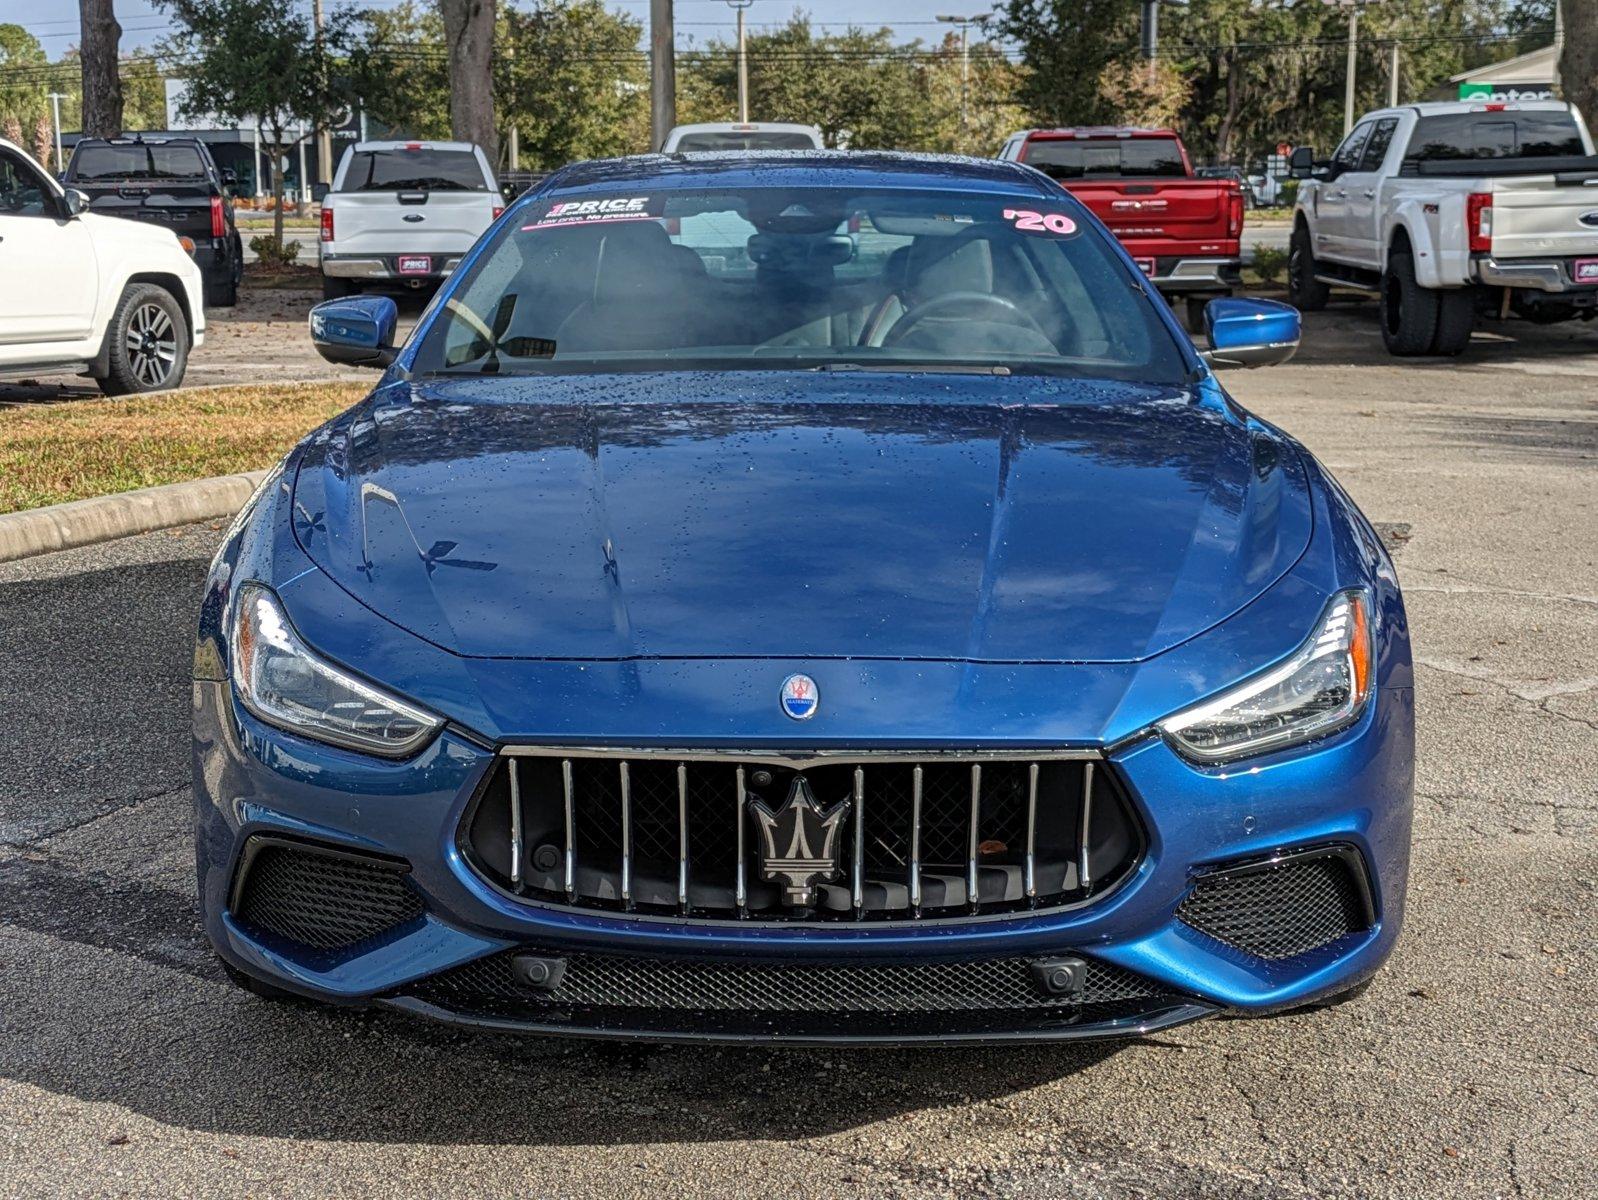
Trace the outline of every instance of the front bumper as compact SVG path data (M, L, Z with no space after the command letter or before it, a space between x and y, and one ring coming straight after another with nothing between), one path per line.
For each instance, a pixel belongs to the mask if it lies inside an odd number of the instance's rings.
M1472 260L1472 271L1475 281L1488 286L1531 290L1549 293L1571 293L1573 297L1583 297L1591 301L1598 300L1598 274L1579 282L1573 275L1578 261L1591 263L1595 259L1513 259L1499 260L1488 256Z
M1191 766L1155 736L1137 739L1106 756L1148 826L1149 844L1132 877L1107 897L1077 909L926 922L852 923L705 922L592 912L518 900L486 884L463 859L456 836L466 805L496 756L469 737L450 729L411 762L383 762L320 745L263 726L236 708L225 681L195 683L195 762L199 879L207 933L225 959L244 971L325 1001L386 1006L470 1026L608 1037L816 1042L950 1042L1134 1036L1224 1010L1264 1012L1308 1003L1350 988L1375 971L1393 947L1401 919L1409 847L1412 696L1406 687L1382 691L1356 726L1322 743L1229 769ZM628 1003L483 1003L439 988L456 974L531 948L548 955L665 964L664 970L776 970L1003 964L1066 955L1138 983L1131 994L1065 1011L1042 1005L964 1012L790 1012L671 1009L650 1001L647 988ZM1241 952L1181 919L1177 912L1203 872L1300 848L1346 847L1367 874L1372 917L1367 926L1306 953L1269 959ZM408 868L405 885L421 903L394 927L343 952L318 949L263 932L238 915L234 894L244 847L261 835L384 857Z

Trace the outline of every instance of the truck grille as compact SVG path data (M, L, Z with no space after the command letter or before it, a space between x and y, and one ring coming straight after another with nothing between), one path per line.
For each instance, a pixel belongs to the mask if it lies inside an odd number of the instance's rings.
M461 829L465 857L484 878L513 895L575 907L717 919L849 920L947 917L1075 905L1107 892L1125 878L1142 853L1143 835L1112 769L1095 757L1068 752L1009 757L980 754L785 757L781 756L539 750L509 752L494 766ZM752 799L780 814L801 780L822 810L847 801L848 810L832 847L833 878L818 881L803 901L761 874L761 833L747 803Z

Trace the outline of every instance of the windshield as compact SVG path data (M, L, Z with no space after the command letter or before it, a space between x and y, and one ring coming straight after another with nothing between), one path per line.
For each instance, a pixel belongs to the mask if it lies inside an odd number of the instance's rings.
M677 152L816 149L816 139L805 132L785 131L701 131L682 135L676 143Z
M466 373L598 369L978 367L1180 383L1188 370L1176 341L1135 278L1099 231L1080 225L1072 201L949 192L775 188L653 193L641 185L636 192L567 193L537 201L504 227L451 294L419 346L416 370Z
M339 190L347 192L360 191L454 190L483 191L492 190L474 153L463 150L445 150L416 147L397 147L392 149L359 151L354 154Z
M1027 143L1023 159L1027 164L1057 179L1074 179L1093 176L1130 176L1185 177L1186 173L1177 141L1173 138L1150 138L1042 139Z
M1507 110L1429 115L1418 119L1405 157L1414 160L1483 159L1513 159L1584 154L1577 123L1568 111L1523 111Z
M151 144L102 144L82 145L75 151L72 164L72 177L79 182L101 179L191 178L204 176L206 171L198 150L194 146Z

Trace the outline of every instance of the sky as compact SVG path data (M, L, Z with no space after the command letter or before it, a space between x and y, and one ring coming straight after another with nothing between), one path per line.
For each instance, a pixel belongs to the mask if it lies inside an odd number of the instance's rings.
M976 4L935 0L803 0L755 0L745 16L750 28L784 24L797 7L809 13L814 26L841 29L852 23L870 28L886 25L893 27L901 41L936 41L943 32L933 19L940 13L976 13L990 10L997 0L977 0ZM0 0L0 23L18 23L33 32L53 58L78 42L78 16L74 0ZM723 0L676 0L677 40L679 47L733 34L735 15ZM122 45L127 49L155 44L169 28L171 20L146 0L116 0L115 9L124 31ZM626 12L647 22L650 0L607 0L608 7ZM392 7L399 0L327 0L328 7ZM311 0L288 0L308 10Z

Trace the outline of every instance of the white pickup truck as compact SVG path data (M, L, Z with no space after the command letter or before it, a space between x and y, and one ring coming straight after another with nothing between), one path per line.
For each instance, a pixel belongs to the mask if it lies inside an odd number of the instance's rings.
M451 273L478 238L503 210L504 200L486 156L478 146L463 142L371 141L358 143L345 152L321 209L320 256L325 299L348 297L368 285L421 289L435 284Z
M1591 135L1574 106L1550 100L1516 103L1429 102L1375 111L1362 117L1328 162L1318 163L1306 146L1293 151L1290 170L1300 179L1288 263L1290 298L1300 309L1321 309L1334 289L1351 289L1379 296L1381 333L1394 355L1457 355L1467 346L1478 315L1550 322L1598 316L1598 162Z
M201 271L171 229L88 212L89 198L81 191L64 189L17 145L0 139L0 379L71 373L92 376L107 395L119 395L175 388L182 382L190 350L203 342L205 325Z

